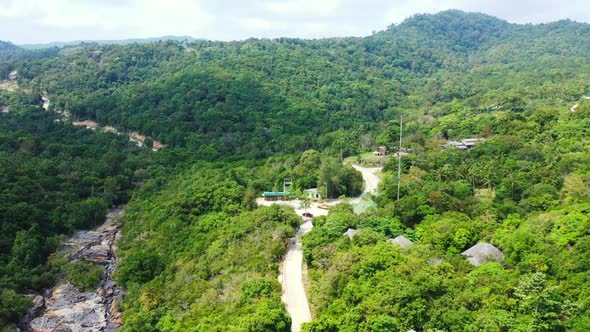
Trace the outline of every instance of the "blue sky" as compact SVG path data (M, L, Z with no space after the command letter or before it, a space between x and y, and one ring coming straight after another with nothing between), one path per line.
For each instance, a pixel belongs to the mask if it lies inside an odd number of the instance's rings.
M286 37L315 38L345 36L365 36L399 22L416 13L433 13L451 8L490 14L514 23L544 23L566 18L581 22L590 22L590 6L586 0L535 0L337 0L256 0L252 1L244 0L0 0L0 40L8 40L18 44L60 41L138 38L171 35L183 35L216 40L239 40L251 37L263 38Z

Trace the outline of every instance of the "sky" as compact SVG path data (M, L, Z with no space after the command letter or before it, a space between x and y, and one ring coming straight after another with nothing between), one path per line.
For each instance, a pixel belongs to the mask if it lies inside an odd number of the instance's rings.
M7 40L17 44L40 43L56 41L91 40L108 40L155 37L170 35L183 36L216 40L240 40L252 37L259 38L293 37L314 38L369 35L374 31L382 30L392 24L397 24L417 13L434 13L449 9L459 9L471 12L480 12L495 16L513 23L545 23L567 18L580 22L590 22L590 6L586 0L370 0L139 0L0 0L0 40Z

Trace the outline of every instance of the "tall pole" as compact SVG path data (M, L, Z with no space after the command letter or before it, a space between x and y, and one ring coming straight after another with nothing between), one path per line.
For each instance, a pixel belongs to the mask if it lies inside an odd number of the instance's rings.
M400 194L401 174L401 159L402 139L403 121L403 117L404 116L400 115L400 135L399 139L398 160L398 170L397 181L398 179L397 188L397 200L399 200Z

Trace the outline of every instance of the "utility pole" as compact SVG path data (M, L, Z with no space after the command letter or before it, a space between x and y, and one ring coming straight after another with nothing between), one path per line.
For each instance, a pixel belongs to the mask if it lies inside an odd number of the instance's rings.
M400 135L399 139L398 160L398 168L397 181L398 179L397 188L397 200L399 201L400 194L401 174L401 159L402 139L403 121L403 117L404 116L400 115Z

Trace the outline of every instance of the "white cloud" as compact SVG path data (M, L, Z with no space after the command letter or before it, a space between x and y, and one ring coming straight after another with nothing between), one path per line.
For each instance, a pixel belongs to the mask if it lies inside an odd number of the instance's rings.
M197 36L210 28L215 19L203 10L198 1L184 0L143 0L138 7L132 9L133 12L128 13L127 17L130 18L129 26L134 28L145 37L150 36L173 35L192 35ZM138 10L141 14L139 15L135 14Z
M321 16L334 15L340 7L340 1L336 0L296 0L292 1L276 1L264 4L263 7L272 13L286 15L300 15Z
M143 0L139 2L129 1L123 4L112 2L102 2L98 4L92 1L50 0L52 1L15 1L4 4L0 7L0 17L21 17L47 27L73 30L91 28L104 31L106 36L120 35L122 39L126 36L143 37L167 35L201 34L213 23L213 18L202 10L198 1L184 0Z
M255 30L259 31L275 29L278 30L286 28L284 24L278 24L275 22L269 20L257 18L245 18L239 20L239 23L242 28L250 30Z
M0 2L0 17L14 17L27 16L31 14L39 14L43 12L37 6L37 1L21 1L5 0Z
M435 13L450 9L455 9L470 10L473 3L478 1L446 0L441 1L433 0L421 0L421 2L404 0L405 1L398 1L397 4L386 11L385 18L388 23L399 23L408 18L418 13Z

